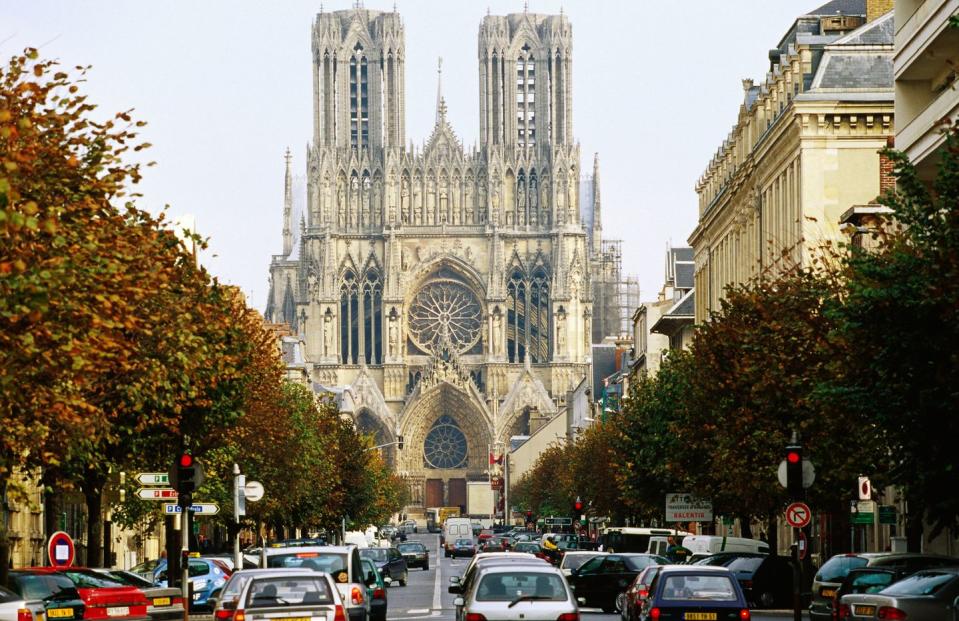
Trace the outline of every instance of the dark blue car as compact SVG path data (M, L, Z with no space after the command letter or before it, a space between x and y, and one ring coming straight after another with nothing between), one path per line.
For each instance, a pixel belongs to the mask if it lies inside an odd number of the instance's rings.
M661 568L650 586L649 595L643 604L640 614L641 621L750 621L751 615L745 598L735 575L726 568L718 567L687 565L668 565Z

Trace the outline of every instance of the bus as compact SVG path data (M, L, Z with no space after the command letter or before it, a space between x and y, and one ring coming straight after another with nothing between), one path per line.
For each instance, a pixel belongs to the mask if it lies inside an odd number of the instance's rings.
M437 533L441 532L443 524L448 517L460 517L460 507L433 507L426 509L427 531L430 533Z
M666 539L671 536L675 538L677 544L681 544L683 537L693 534L688 532L665 528L619 527L611 527L605 529L598 539L597 543L602 545L605 552L627 552L664 554Z

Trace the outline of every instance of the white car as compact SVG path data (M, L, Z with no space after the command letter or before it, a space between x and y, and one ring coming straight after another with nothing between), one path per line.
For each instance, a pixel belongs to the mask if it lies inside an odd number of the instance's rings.
M325 573L305 569L295 573L281 572L256 575L244 583L238 597L232 601L234 607L232 619L239 621L271 621L278 618L293 619L321 619L329 621L348 621L341 596L330 575Z
M33 613L27 607L26 601L19 595L5 588L0 587L0 621L34 621ZM41 620L43 616L41 612Z
M480 618L489 621L513 621L517 619L547 619L559 621L579 621L580 617L577 602L562 573L556 568L543 563L533 564L511 563L478 568L478 574L464 593L454 601L458 611L457 620Z

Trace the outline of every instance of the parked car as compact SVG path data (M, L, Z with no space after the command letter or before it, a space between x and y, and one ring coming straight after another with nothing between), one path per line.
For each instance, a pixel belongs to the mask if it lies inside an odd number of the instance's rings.
M905 577L910 573L915 573L904 569L870 568L871 567L852 569L842 582L833 600L833 621L839 621L839 606L842 596L850 594L877 593L882 590Z
M109 619L119 621L147 621L147 599L142 590L136 587L126 585L88 569L72 567L68 568L41 567L10 571L11 580L10 587L27 599L56 602L53 606L46 604L46 619ZM78 594L81 605L75 603Z
M530 541L524 541L516 544L513 548L514 552L528 553L545 560L549 560L545 552L539 543Z
M839 619L861 620L877 619L890 620L946 620L955 617L955 605L959 595L959 567L948 567L936 569L922 570L907 577L874 594L851 594L842 596L839 606Z
M415 534L418 532L418 528L417 523L413 520L406 520L401 522L398 528L402 532L406 534Z
M207 601L214 590L223 586L231 573L225 565L215 559L199 558L190 558L188 562L188 573L192 594L192 601L188 602L190 611L205 611L213 609ZM168 585L167 566L167 559L161 559L154 571L154 584L165 587Z
M472 539L461 538L454 541L450 549L450 554L452 558L465 557L472 557L477 553L476 546Z
M368 548L359 550L361 558L367 558L373 561L384 577L388 577L394 582L398 582L400 586L406 586L408 579L408 566L406 560L397 548L392 548L379 547L377 548Z
M29 570L11 570L8 574L6 587L24 600L35 621L43 621L45 617L48 621L70 620L78 620L83 618L85 606L73 582L63 575L48 572L36 573Z
M625 592L620 595L616 605L620 612L622 621L638 621L642 608L648 596L651 583L660 570L664 565L650 565L641 571L636 577Z
M425 570L429 570L429 552L425 545L420 542L408 542L404 543L400 543L397 548L406 560L407 568L420 567Z
M546 619L560 621L579 621L579 612L577 603L560 570L547 564L496 564L480 568L476 579L464 593L453 601L458 610L457 621L483 619L489 621L504 621L512 619Z
M648 595L641 608L640 621L707 619L715 621L750 621L751 613L738 582L727 568L710 566L670 565L659 569L650 586Z
M605 552L587 551L568 551L563 556L560 562L559 567L566 577L571 574L572 570L577 568L590 559L599 556L609 554Z
M367 586L367 596L370 602L370 621L385 621L387 613L387 594L386 589L389 585L391 581L387 576L385 579L379 569L372 559L368 558L362 558L361 560L365 577L365 582Z
M154 570L161 560L157 559L152 560L148 560L136 565L129 570L130 571L142 577L147 580L152 581L154 574Z
M793 604L793 587L794 575L792 562L790 558L774 555L751 555L732 558L722 565L731 571L737 579L747 600L752 608L790 608Z
M586 607L599 607L608 614L616 611L616 600L618 595L626 590L638 573L647 566L657 564L668 565L668 559L659 556L646 554L611 554L592 558L570 573L569 582L575 591L577 598L584 598Z
M20 595L3 587L0 587L0 621L35 621L33 613L27 606L25 599ZM36 621L43 621L42 616Z
M820 567L814 578L812 585L812 598L809 609L811 621L827 621L832 617L833 601L842 582L852 569L863 567L904 568L912 573L921 569L950 566L959 564L959 559L936 555L905 553L852 553L835 555Z
M365 593L366 589L358 547L351 545L345 546L324 546L289 548L268 548L264 550L266 568L291 567L321 571L327 573L331 576L342 599L349 621L365 621L369 618L370 605Z
M148 600L147 613L152 621L166 621L183 618L184 606L181 589L160 587L134 573L127 571L102 568L92 570L126 585L141 589Z
M267 573L255 576L244 584L243 589L235 600L235 608L233 616L234 621L271 621L278 618L289 619L331 619L335 621L346 621L344 607L339 591L328 574L303 569L299 572L275 574Z

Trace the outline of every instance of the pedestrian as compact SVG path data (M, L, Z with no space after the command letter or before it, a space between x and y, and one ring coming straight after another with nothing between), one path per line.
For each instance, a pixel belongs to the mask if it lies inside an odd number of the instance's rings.
M676 564L680 564L685 563L688 557L689 550L676 543L675 536L668 536L667 541L669 545L665 554L670 561Z

